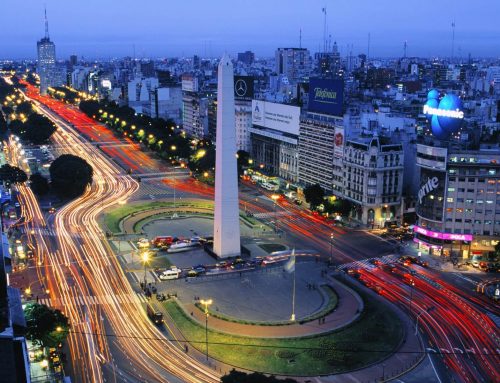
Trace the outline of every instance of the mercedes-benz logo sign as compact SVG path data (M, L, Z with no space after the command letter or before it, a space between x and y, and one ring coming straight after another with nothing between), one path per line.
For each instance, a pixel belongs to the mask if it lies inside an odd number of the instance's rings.
M237 96L242 97L246 95L247 89L247 85L245 81L241 79L240 79L236 81L235 86L235 92Z

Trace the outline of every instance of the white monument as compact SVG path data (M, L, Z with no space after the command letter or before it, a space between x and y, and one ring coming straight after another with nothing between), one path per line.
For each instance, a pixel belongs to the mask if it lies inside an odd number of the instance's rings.
M213 250L218 257L223 258L240 255L240 234L238 188L236 149L235 109L234 92L234 83L233 64L226 53L219 63L218 72L217 115L216 146L215 189L214 224L214 245Z

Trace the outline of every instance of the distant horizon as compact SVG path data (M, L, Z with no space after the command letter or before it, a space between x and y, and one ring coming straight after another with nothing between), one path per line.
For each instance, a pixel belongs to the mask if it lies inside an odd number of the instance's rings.
M137 7L137 2L130 0L122 0L120 4L90 0L83 2L62 2L55 0L46 0L50 38L56 45L56 58L64 60L73 54L92 60L134 56L139 59L161 57L221 57L224 52L230 52L232 56L250 49L260 58L273 57L275 48L292 46L308 48L311 54L324 51L325 41L337 42L341 56L367 54L369 41L369 58L395 58L404 56L404 45L407 41L407 57L467 59L469 53L476 58L500 58L500 25L495 18L500 12L500 0L483 0L480 7L470 7L468 0L444 0L437 2L430 0L408 2L357 0L308 0L273 1L255 0L251 5L242 0L219 0L209 4L190 0L172 3L150 0L146 6ZM35 0L26 0L21 10L15 0L4 0L2 25L0 25L0 58L7 60L36 59L36 42L44 36L44 4ZM322 9L326 6L326 17Z

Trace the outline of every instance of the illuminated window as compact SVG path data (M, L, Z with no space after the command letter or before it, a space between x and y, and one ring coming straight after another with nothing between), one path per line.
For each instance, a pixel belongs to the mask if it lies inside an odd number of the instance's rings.
M464 209L462 208L457 208L456 211L458 213L463 213Z
M448 208L445 210L449 213L453 212L453 208Z
M448 192L454 192L455 190L455 188L451 187L449 187L448 190Z
M447 200L447 202L452 203L454 202L454 199L452 197L448 197Z

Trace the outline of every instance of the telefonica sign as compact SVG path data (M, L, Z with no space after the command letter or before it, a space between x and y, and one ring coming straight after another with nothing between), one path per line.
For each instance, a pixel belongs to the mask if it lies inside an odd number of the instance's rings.
M422 199L429 193L434 190L438 188L439 182L438 178L436 177L432 177L434 178L428 178L427 182L421 187L418 193L419 203L422 204Z
M343 80L339 80L315 78L311 78L309 86L309 111L324 114L342 116L343 94L344 85Z
M433 89L428 92L427 101L423 108L423 113L427 115L431 122L432 133L437 138L445 140L458 131L464 118L464 113L462 110L462 103L459 97L451 93L440 97L440 93L435 89Z

